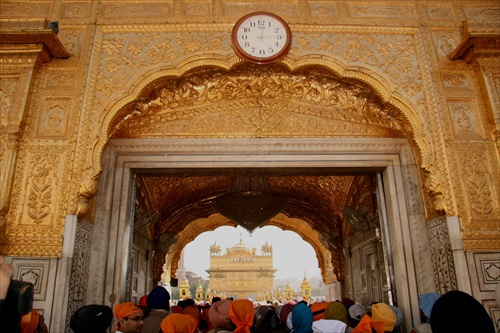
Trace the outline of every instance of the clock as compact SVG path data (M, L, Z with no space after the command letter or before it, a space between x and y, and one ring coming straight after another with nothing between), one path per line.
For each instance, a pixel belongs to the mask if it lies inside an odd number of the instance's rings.
M254 12L244 16L237 21L232 30L232 44L235 52L242 58L250 62L261 64L267 64L279 60L287 54L291 46L291 30L285 21L277 15L266 12Z

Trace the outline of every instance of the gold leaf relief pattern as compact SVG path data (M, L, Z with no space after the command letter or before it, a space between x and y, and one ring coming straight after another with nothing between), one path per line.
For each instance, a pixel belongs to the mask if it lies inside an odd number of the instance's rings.
M182 57L190 56L197 52L213 50L217 48L218 52L230 49L228 40L230 35L219 33L213 35L209 33L166 34L160 33L140 33L133 36L117 35L106 35L102 45L101 64L99 70L96 98L103 99L110 96L115 92L123 89L124 80L128 80L152 66L157 66L166 63L171 63Z
M101 59L97 77L95 107L100 107L106 100L120 92L141 74L165 63L170 63L206 52L228 53L233 56L228 33L215 32L199 33L195 35L191 33L159 33L150 32L131 35L117 34L107 34L103 37ZM390 77L399 86L401 91L412 97L416 104L424 98L422 83L415 46L414 36L410 35L372 35L343 33L339 34L313 33L306 34L298 32L294 36L294 41L291 52L299 56L313 53L341 57L348 63L354 63L361 62L373 68L375 72L382 72Z
M65 48L71 56L79 56L80 51L81 47L81 42L83 38L83 31L77 30L72 30L66 29L61 31L58 35Z
M19 87L20 81L18 76L16 75L13 77L10 75L0 77L0 125L6 126L14 121L17 117L17 113L14 108L16 101L17 91L19 91Z
M428 12L428 17L431 19L451 19L452 17L449 8L437 7L433 6L429 6L427 10Z
M72 18L81 18L85 17L89 15L89 4L79 3L78 4L72 3L65 3L67 4L63 4L63 8L62 13L63 13L63 17Z
M114 137L133 137L141 134L158 135L176 125L169 124L166 128L162 124L182 119L197 118L197 122L182 122L184 127L177 135L199 135L203 133L210 135L229 132L243 135L259 132L270 135L295 134L297 129L303 135L325 135L335 133L358 135L391 134L396 137L404 132L409 133L408 127L397 109L382 105L374 93L364 86L344 83L309 69L303 71L309 74L291 74L280 71L278 67L269 66L267 72L261 67L248 71L228 73L216 70L208 71L202 74L169 81L144 101L133 103L118 114L114 126ZM321 123L322 119L340 120L341 122Z
M492 185L492 180L485 164L487 157L479 152L467 151L467 158L462 165L462 173L464 176L464 183L467 189L468 200L471 208L473 218L481 218L483 219L494 216L489 215L496 211L494 202L495 202Z
M28 203L27 205L28 209L28 216L33 220L32 222L36 224L42 223L47 216L51 213L52 204L53 178L55 170L54 166L58 161L58 157L44 154L36 154L31 158L37 162L33 164L34 168L29 178Z
M413 7L393 6L384 6L352 5L348 5L349 16L358 17L375 17L398 18L407 18L414 17L414 11Z
M1 13L3 17L49 17L51 8L51 3L46 2L44 3L42 2L38 4L34 3L31 4L18 2L14 3L7 3L4 1L2 1L1 8Z
M464 11L466 18L478 20L481 19L487 19L492 20L490 19L500 20L500 8L494 8L482 7L484 8L478 7L474 7L476 8L464 8Z
M476 123L474 118L474 114L471 110L471 107L469 103L450 103L451 110L453 121L453 123L456 135L477 134L477 128Z

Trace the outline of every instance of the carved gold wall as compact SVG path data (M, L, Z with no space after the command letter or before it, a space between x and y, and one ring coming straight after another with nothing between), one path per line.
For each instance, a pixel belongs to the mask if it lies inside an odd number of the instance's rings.
M460 215L463 225L464 244L467 250L495 250L500 247L498 134L500 121L498 99L500 70L498 55L491 53L479 58L477 67L462 60L450 60L449 56L462 40L462 20L475 24L475 29L498 34L499 5L493 1L420 1L416 2L372 1L237 1L137 1L3 1L0 15L3 31L24 28L41 30L29 20L34 17L60 21L59 38L70 56L66 59L54 58L41 66L32 66L35 76L27 73L28 64L34 64L25 51L13 53L2 44L0 76L1 80L2 108L1 120L2 206L1 253L13 256L60 257L64 219L68 213L92 218L93 198L96 194L102 155L120 113L127 105L143 95L156 82L167 82L191 73L215 67L233 74L240 61L230 46L230 32L235 20L250 11L265 10L278 13L289 22L293 35L292 49L282 63L290 74L307 66L318 66L342 80L356 79L372 88L385 103L400 111L399 118L410 126L409 139L412 143L420 171L428 219L438 215ZM187 107L182 114L167 120L173 128L184 128L183 137L258 137L270 114L268 109L248 132L221 132L217 126L200 128L195 125L202 115ZM292 137L305 135L297 130L274 132L272 127L265 132L267 137ZM342 132L320 127L316 137L345 136ZM363 114L360 121L380 116ZM226 117L237 117L225 112Z

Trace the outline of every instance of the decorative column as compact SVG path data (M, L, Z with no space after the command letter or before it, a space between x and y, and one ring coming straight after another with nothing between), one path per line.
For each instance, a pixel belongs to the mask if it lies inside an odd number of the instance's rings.
M9 210L12 188L20 142L23 137L26 121L29 113L31 97L34 84L40 66L49 61L54 57L63 58L68 58L69 55L53 31L45 28L48 23L43 19L25 19L21 20L4 19L0 21L0 150L0 205L0 227L5 226L7 214ZM1 234L0 249L5 247L5 235Z

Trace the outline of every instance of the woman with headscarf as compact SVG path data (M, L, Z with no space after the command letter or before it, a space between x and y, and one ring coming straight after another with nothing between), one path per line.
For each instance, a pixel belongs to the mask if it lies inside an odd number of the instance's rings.
M224 299L216 302L211 305L208 313L209 319L214 328L207 333L232 333L234 328L229 315L229 309L232 301L228 299Z
M293 309L291 316L291 333L312 333L313 313L307 304L300 301Z
M229 315L232 322L237 326L233 333L241 333L239 332L251 333L250 328L253 326L254 312L253 302L245 299L235 300L231 303L229 310Z
M166 316L161 322L160 327L162 333L195 333L198 329L198 322L192 315L186 314L174 313Z

